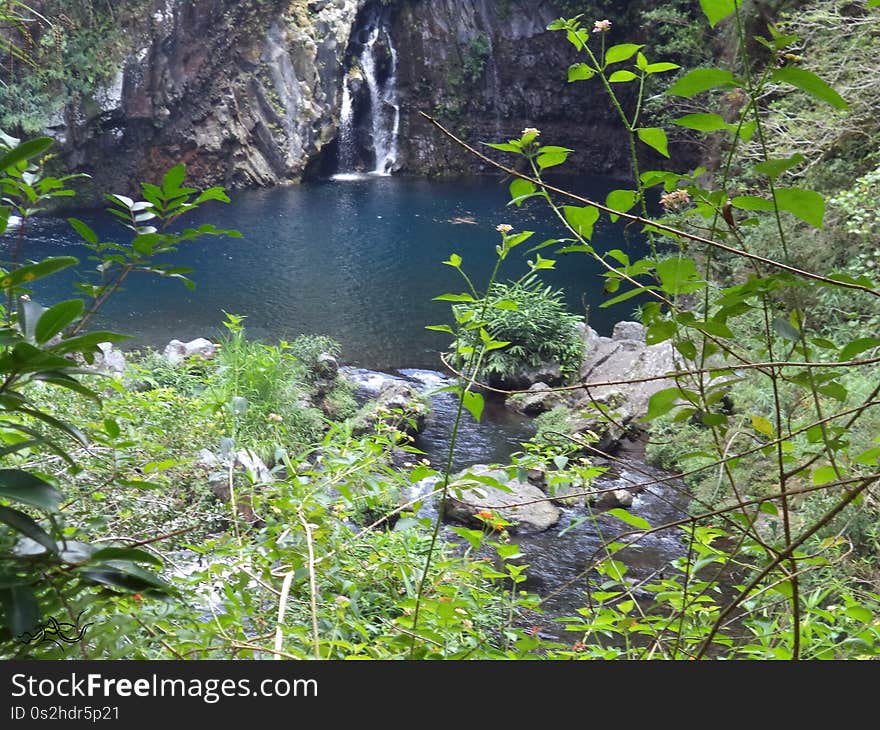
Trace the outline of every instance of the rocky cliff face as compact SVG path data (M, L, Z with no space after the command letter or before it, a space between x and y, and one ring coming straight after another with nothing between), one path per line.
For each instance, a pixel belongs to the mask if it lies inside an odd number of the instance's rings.
M135 47L125 60L114 83L60 118L51 131L65 143L69 165L93 174L96 189L126 190L134 180L149 179L173 163L184 160L193 179L202 183L241 187L275 184L299 180L306 166L336 134L343 59L357 11L363 0L250 0L168 0L157 5L134 40Z
M541 142L569 146L577 151L570 159L570 168L583 172L627 174L629 167L626 141L602 90L596 84L567 84L567 68L575 59L575 51L562 34L545 31L548 23L561 16L556 4L548 0L410 0L401 5L394 31L401 59L400 94L405 101L401 128L402 152L399 164L403 171L438 173L464 172L480 169L471 156L443 137L417 113L424 110L471 142L500 142L519 135L525 126L541 129Z
M325 174L336 170L344 78L356 84L359 75L357 52L366 20L382 11L388 31L384 43L394 48L395 100L399 110L393 170L413 174L444 174L477 171L473 158L448 141L418 115L421 110L431 114L472 142L506 140L528 125L542 129L542 141L575 147L572 168L601 174L628 170L625 144L606 101L594 84L566 84L566 70L575 53L560 34L546 32L547 23L561 14L550 0L241 0L157 0L133 34L130 50L113 82L54 119L50 132L63 142L67 165L92 174L95 190L132 190L136 181L148 180L178 161L186 162L192 181L235 188L294 182L309 174ZM370 123L359 119L360 139L370 136ZM369 170L368 154L358 156ZM371 113L362 102L360 114Z

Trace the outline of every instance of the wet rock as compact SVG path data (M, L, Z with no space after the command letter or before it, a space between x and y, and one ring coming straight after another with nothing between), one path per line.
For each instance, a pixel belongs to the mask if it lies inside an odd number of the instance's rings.
M208 482L213 493L220 501L227 502L231 501L230 474L230 467L232 472L233 485L244 484L239 481L244 477L248 483L257 485L270 483L274 481L273 473L268 467L255 453L248 449L240 449L226 455L218 455L207 449L203 449L196 455L195 465L208 472ZM259 521L254 512L250 495L236 493L236 510L241 517L252 524Z
M178 364L186 360L191 357L196 356L204 360L208 360L213 359L216 353L216 346L210 341L204 338L198 338L185 342L175 339L171 340L165 348L162 355L172 364Z
M560 511L548 501L545 494L526 480L511 478L506 469L476 465L452 477L450 495L446 503L446 517L477 525L484 524L475 516L482 511L490 511L513 523L510 531L544 531L556 524L560 518ZM494 480L510 491L475 480L474 476Z
M560 396L547 384L543 382L536 382L524 393L516 394L508 398L505 404L511 410L525 415L534 416L551 410L559 404L561 400Z
M424 429L430 410L428 402L411 383L403 380L386 380L380 387L374 399L366 404L354 418L352 423L353 433L359 435L373 431L380 422L389 424L399 431L412 435L419 433Z
M125 372L126 366L125 356L121 351L114 349L113 344L109 342L103 342L98 344L100 353L96 355L92 366L99 371L119 375Z
M334 379L337 375L339 371L339 364L335 357L327 353L321 353L316 360L316 373L318 377L330 380Z
M598 507L610 509L619 507L628 508L632 506L634 499L633 493L626 489L613 489L615 490L601 492L597 497L594 503Z

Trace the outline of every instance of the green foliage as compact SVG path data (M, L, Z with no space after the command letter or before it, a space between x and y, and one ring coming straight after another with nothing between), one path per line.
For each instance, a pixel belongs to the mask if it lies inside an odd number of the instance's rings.
M100 343L123 339L113 332L80 332L110 295L119 288L124 276L90 290L92 301L88 308L82 300L67 300L46 308L31 299L28 284L78 263L73 257L52 257L32 262L20 261L29 220L54 198L73 195L62 179L46 176L39 164L30 161L47 151L52 141L42 138L22 143L3 134L0 155L2 201L1 232L6 230L10 209L20 217L11 258L0 271L0 283L7 300L1 311L3 336L0 357L3 398L0 404L0 438L8 467L0 470L0 547L2 626L0 640L8 645L39 632L44 620L56 616L74 617L104 594L122 592L169 594L174 589L151 568L163 563L152 554L116 541L96 545L82 523L67 523L61 508L65 494L59 486L83 473L83 465L76 452L90 445L83 418L64 413L61 404L72 395L87 402L100 402L99 393L81 370L77 360L92 363ZM168 272L150 263L153 252L173 250L181 241L197 237L200 233L158 234L154 227L148 233L141 223L154 219L166 223L208 199L223 197L219 190L191 199L198 191L180 188L185 174L182 166L168 172L157 200L134 207L134 202L116 195L113 202L129 211L128 226L134 235L130 250L116 244L100 245L82 223L77 228L94 248L104 272L121 263L124 271ZM99 442L115 450L122 429L114 419L105 419ZM145 486L143 479L124 478L117 463L104 485ZM52 463L63 466L52 473L44 467ZM32 460L52 458L36 469ZM150 235L150 247L140 244Z
M517 281L505 283L497 282L492 284L485 299L457 306L456 317L460 319L471 313L475 318L485 305L484 319L486 331L494 340L508 343L503 347L488 351L482 362L479 376L494 382L517 380L522 373L549 363L557 363L564 378L569 378L577 372L583 357L583 344L577 324L582 320L567 311L562 292L542 283L534 272ZM476 341L472 330L459 340L459 347L475 346Z

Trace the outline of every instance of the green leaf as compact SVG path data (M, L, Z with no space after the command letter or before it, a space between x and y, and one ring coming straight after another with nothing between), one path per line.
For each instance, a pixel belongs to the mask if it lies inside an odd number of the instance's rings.
M101 584L111 587L134 592L149 589L156 589L166 592L172 592L171 586L156 575L134 564L122 561L114 561L106 566L87 567L78 571L79 575L90 582Z
M606 206L614 210L622 212L628 212L636 203L638 199L638 192L631 190L618 189L610 192L606 199ZM613 213L609 215L613 223L619 219L619 215Z
M712 132L720 130L727 130L731 127L720 115L712 113L695 113L685 115L673 121L676 125L702 132Z
M641 128L637 130L637 134L640 140L657 151L665 157L670 157L668 150L668 143L667 136L664 130L660 128Z
M829 483L835 481L838 477L835 468L829 464L818 468L812 472L812 483L815 485L820 485Z
M509 311L519 311L519 306L516 301L509 299L501 299L491 303L492 307L497 309Z
M644 519L632 514L621 508L615 508L605 512L605 514L615 517L619 519L627 524L642 530L651 530L651 525Z
M751 416L751 422L754 428L761 433L769 437L772 437L774 432L774 428L771 422L767 419L761 416Z
M720 87L732 87L738 85L733 75L730 71L722 69L695 69L676 81L667 91L669 95L689 98L709 89Z
M180 163L167 171L163 178L162 188L166 196L170 197L169 193L175 193L179 189L185 178L186 170L184 163Z
M425 329L434 331L445 332L450 334L455 335L454 330L448 325L442 324L444 325L435 325L425 326Z
M846 608L844 612L846 616L862 623L870 625L874 618L874 614L866 607L858 605L854 605Z
M31 473L17 469L0 469L0 497L19 503L24 504L52 513L57 513L62 496L60 492L47 482Z
M50 552L57 553L57 547L54 539L28 515L21 512L4 506L0 506L0 521L8 525L21 534L33 540L44 547Z
M849 104L829 85L814 73L798 67L788 66L773 71L771 80L789 84L802 90L814 97L838 109L845 110L849 109Z
M608 79L610 83L623 83L630 82L638 78L636 74L628 70L617 70Z
M673 258L659 262L656 267L657 274L665 291L675 294L687 293L695 290L701 286L699 282L694 260L689 258Z
M593 229L595 224L599 218L599 210L593 206L580 207L564 206L563 211L566 220L573 230L579 235L588 240L592 239Z
M85 241L92 245L96 245L98 242L98 236L87 224L76 218L67 218L69 223Z
M649 63L645 68L646 74L652 74L665 72L678 69L681 67L677 64L668 62Z
M482 143L489 147L501 151L508 152L521 153L521 145L515 144L513 142L509 143Z
M82 300L75 299L61 302L51 307L41 315L36 325L34 334L36 342L44 343L63 330L82 315L84 305Z
M791 213L808 224L822 229L825 209L825 201L822 195L814 191L797 188L776 188L776 200L780 209Z
M462 397L462 402L464 406L477 422L480 422L484 406L484 399L482 395L468 390L463 392Z
M531 182L520 178L516 178L510 184L509 189L512 201L517 207L521 206L525 198L535 193L536 189L535 185Z
M20 637L34 630L39 624L41 615L37 599L31 587L26 585L14 585L10 587L0 590L0 603L3 607L6 618L6 624L13 637Z
M472 302L476 301L472 295L467 293L463 293L461 294L443 294L433 298L434 301L466 302Z
M775 516L779 515L778 509L774 503L770 501L766 501L761 503L759 509L761 512Z
M761 197L747 195L745 196L737 196L731 199L731 205L736 208L744 210L774 211L774 205L772 201Z
M0 155L0 171L4 171L12 167L22 161L35 157L43 153L53 144L53 140L48 137L38 137L20 144Z
M570 66L568 70L568 82L570 83L582 80L589 80L595 75L595 71L588 65L584 63L578 63Z
M106 547L98 550L91 554L91 562L101 562L113 560L122 560L137 563L148 563L161 568L163 564L162 560L150 553L136 548L118 547Z
M676 386L659 391L650 397L647 415L646 416L647 420L651 420L668 412L673 409L680 399L681 395L680 389Z
M852 341L841 349L838 360L842 362L853 359L860 354L866 351L874 348L880 346L880 339L873 337L865 337Z
M755 165L754 169L758 173L774 179L788 170L800 164L805 159L804 156L798 153L788 158L776 159L769 159Z
M74 351L83 352L87 350L94 350L99 343L106 342L114 343L123 341L132 337L109 331L96 331L64 339L57 344L49 348L51 352L60 354Z
M121 432L119 424L115 420L111 419L104 419L103 424L105 433L112 439L115 439L119 437Z
M627 43L612 46L606 51L605 58L605 65L622 62L632 57L640 49L645 45Z
M78 264L78 259L68 256L48 257L37 263L20 267L12 273L0 277L0 287L6 289L43 278L63 269Z
M793 342L798 342L800 339L800 332L785 318L779 317L773 320L772 325L773 330L781 337L786 340Z
M536 162L541 169L545 169L563 164L567 159L571 151L560 147L555 148L543 148L542 153L538 155Z
M454 268L459 268L462 262L462 257L455 253L451 253L448 260L441 262Z
M735 9L741 4L741 0L700 0L700 5L710 24L713 28L720 21L734 13Z

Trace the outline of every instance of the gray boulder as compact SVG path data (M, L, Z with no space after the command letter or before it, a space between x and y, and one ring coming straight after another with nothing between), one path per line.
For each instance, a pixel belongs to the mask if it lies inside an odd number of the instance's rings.
M197 356L204 360L208 360L213 359L216 353L216 346L210 341L204 338L198 338L185 342L175 339L171 340L165 348L162 355L172 364L178 364L193 356Z
M511 477L505 469L478 464L452 477L450 484L450 493L446 502L445 516L467 523L479 525L484 524L475 516L482 511L490 511L512 523L510 531L544 531L556 524L560 518L560 511L549 502L545 494L526 480ZM474 476L492 479L505 486L509 491L475 480Z
M559 394L553 391L549 385L543 382L536 382L526 392L513 395L505 403L506 407L514 411L525 415L534 416L551 410L558 405L563 399Z
M372 401L367 403L353 419L353 432L357 435L372 431L379 422L389 423L399 430L412 435L419 433L424 429L430 409L428 402L413 385L403 380L386 380L380 387L378 392Z
M114 349L113 344L109 342L102 342L97 345L100 351L95 357L93 364L94 368L102 372L120 375L126 370L126 362L124 354L121 351Z

